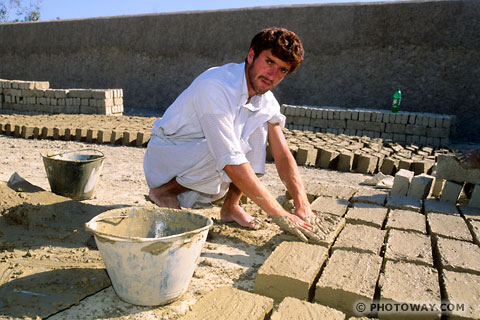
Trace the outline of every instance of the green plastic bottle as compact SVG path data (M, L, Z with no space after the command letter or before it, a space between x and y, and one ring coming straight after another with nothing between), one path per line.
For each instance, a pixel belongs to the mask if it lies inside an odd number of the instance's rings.
M392 109L392 113L398 113L400 104L401 102L401 92L399 88L394 94L393 99Z

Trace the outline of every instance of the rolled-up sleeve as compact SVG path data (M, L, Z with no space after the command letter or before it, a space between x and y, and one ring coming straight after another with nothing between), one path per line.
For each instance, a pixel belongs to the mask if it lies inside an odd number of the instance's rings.
M238 165L248 162L245 154L249 151L249 146L243 142L236 134L234 126L234 118L235 112L229 109L235 106L228 99L226 94L220 86L214 82L203 84L203 90L199 91L195 98L195 110L206 139L207 144L216 161L216 170L221 171L227 165Z

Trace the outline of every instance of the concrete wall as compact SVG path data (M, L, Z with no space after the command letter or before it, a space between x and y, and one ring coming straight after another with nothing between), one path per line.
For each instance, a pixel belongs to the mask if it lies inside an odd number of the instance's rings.
M193 79L206 68L233 61L241 63L246 55L251 38L260 29L270 26L284 26L297 32L304 42L306 57L305 63L274 90L280 103L304 105L390 109L393 92L399 87L403 94L401 111L451 114L457 116L457 140L479 140L480 117L476 114L480 104L480 0L439 0L434 1L405 1L382 3L263 7L248 9L144 15L89 19L7 24L0 24L0 79L48 80L52 88L124 88L124 107L145 108L164 110Z

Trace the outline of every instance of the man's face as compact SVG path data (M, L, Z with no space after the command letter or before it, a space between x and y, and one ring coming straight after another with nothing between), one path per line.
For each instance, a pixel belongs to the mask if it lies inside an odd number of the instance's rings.
M278 85L288 73L291 67L291 64L276 57L271 53L271 50L265 50L255 57L254 49L250 49L249 53L247 57L246 76L249 96L260 95L264 93Z

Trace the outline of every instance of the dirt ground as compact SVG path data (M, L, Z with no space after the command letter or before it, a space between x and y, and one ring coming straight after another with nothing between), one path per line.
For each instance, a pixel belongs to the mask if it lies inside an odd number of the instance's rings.
M226 286L252 291L257 270L278 244L285 240L295 240L292 236L285 234L253 203L244 204L247 210L262 219L264 223L259 230L254 231L219 221L219 206L196 211L214 218L214 225L210 232L187 292L175 302L161 307L140 307L123 302L115 293L105 272L102 259L92 240L92 235L85 230L84 224L96 215L107 210L123 206L151 206L145 199L147 189L142 166L145 148L87 144L82 142L21 139L0 135L0 190L1 194L0 203L0 317L14 318L85 319L179 319L200 296L215 287ZM81 201L75 201L50 193L50 188L40 154L51 151L75 150L92 147L103 152L105 159L101 177L92 199ZM41 117L37 119L26 117L25 121L39 121L44 126L68 127L73 120L76 126L96 127L115 126L119 130L137 128L148 131L155 118L139 117L111 117L108 124L99 116L77 116L62 121L58 118ZM305 167L299 168L306 185L322 183L366 188L359 184L369 176ZM267 171L262 181L281 203L284 198L285 190L277 175L273 164L267 164ZM5 185L14 172L31 184L16 185L16 191Z

